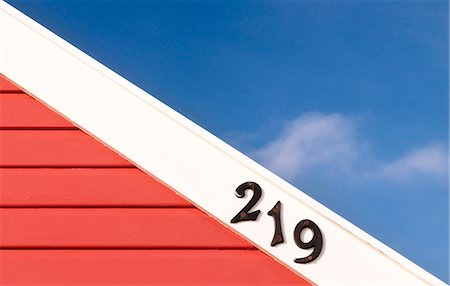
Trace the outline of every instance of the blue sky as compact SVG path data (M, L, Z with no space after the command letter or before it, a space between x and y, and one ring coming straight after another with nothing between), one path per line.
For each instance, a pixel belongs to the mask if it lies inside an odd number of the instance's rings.
M104 64L275 172L333 210L448 283L449 226L448 161L448 3L444 1L332 1L184 2L28 1L7 1Z

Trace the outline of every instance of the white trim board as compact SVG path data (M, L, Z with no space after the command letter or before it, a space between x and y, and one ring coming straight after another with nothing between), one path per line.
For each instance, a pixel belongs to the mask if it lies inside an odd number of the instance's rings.
M318 285L360 285L364 284L389 285L444 285L446 284L344 219L186 118L76 48L5 2L0 2L0 72L18 84L38 99L148 173L155 176L226 226L237 232L290 269ZM297 223L306 218L313 220L320 228L324 237L324 251L317 260L308 264L294 264L294 258L303 257L310 253L297 247L293 240L293 230ZM246 181L255 181L263 188L263 197L254 208L262 211L258 221L230 224L230 220L246 203L247 199L238 199L234 192L237 186ZM266 214L279 199L283 204L282 218L286 243L274 247L270 246L273 233L273 219Z

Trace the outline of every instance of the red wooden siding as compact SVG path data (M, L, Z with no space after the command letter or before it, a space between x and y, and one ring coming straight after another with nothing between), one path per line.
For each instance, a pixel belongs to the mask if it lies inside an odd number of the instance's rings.
M161 188L159 182L136 168L55 168L11 168L0 171L0 207L119 207L192 207L190 203L166 188Z
M171 208L81 208L73 209L69 208L33 209L8 208L0 210L0 216L2 220L2 234L0 238L0 247L18 248L124 248L254 248L250 244L207 216L196 208L175 209Z
M108 284L122 285L127 284L246 284L263 285L284 284L309 285L307 282L192 205L156 179L144 173L112 151L68 122L0 76L0 148L0 285L54 284L58 285L81 284L89 285Z
M74 284L97 285L129 285L133 284L148 285L279 285L310 285L259 251L233 250L184 250L35 250L31 251L19 250L3 250L1 254L3 258L1 262L3 271L2 284L39 285L45 284L62 285Z
M24 93L5 93L0 96L0 125L2 129L10 128L14 129L27 128L75 128L72 123L64 119L51 110L47 108L41 103Z
M1 74L0 75L0 92L4 93L13 92L22 92L20 88Z
M98 166L133 167L130 163L125 160L88 135L79 130L0 130L0 140L2 143L2 148L0 151L0 166L48 166L71 167L75 166L92 167Z

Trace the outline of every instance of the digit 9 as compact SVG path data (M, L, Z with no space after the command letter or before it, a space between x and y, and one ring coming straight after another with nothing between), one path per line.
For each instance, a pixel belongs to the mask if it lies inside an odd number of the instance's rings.
M296 263L305 264L313 261L320 255L322 248L323 239L322 238L322 234L318 226L311 220L306 219L299 222L296 226L294 232L294 240L297 246L302 249L309 249L313 248L313 252L309 255L305 257L301 258L297 258L293 261ZM304 229L309 229L313 232L313 236L309 242L303 242L301 238L301 234Z

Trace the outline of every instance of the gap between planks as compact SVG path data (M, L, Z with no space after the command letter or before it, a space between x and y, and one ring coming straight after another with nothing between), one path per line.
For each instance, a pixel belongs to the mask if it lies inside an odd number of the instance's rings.
M253 251L259 251L259 249L254 246L218 247L209 246L201 247L190 247L186 246L180 247L165 246L157 247L122 247L104 247L100 246L84 247L76 247L68 246L64 247L58 246L60 247L0 247L0 250L11 250L9 251L18 250L71 250L144 250L148 251L157 250L173 251L186 250L191 250L195 251L200 250L208 251L215 250L230 250Z
M0 207L0 209L128 209L132 208L139 209L196 209L196 207L192 205L144 205L146 204L140 205L85 205L87 206L82 205L78 206L66 205L41 205L43 206L35 205L31 206L27 205L22 205L16 204L18 205L5 205Z
M82 131L77 127L73 126L73 127L68 126L66 127L44 127L46 126L40 127L27 127L19 126L15 127L13 126L10 126L6 127L0 127L0 130L5 131L66 131L70 130L77 131Z
M29 95L27 93L20 90L0 90L0 97L2 93L3 94L25 94Z
M136 168L137 170L137 167L133 165L35 165L37 166L29 165L0 165L0 172L2 168L3 169L131 169Z

